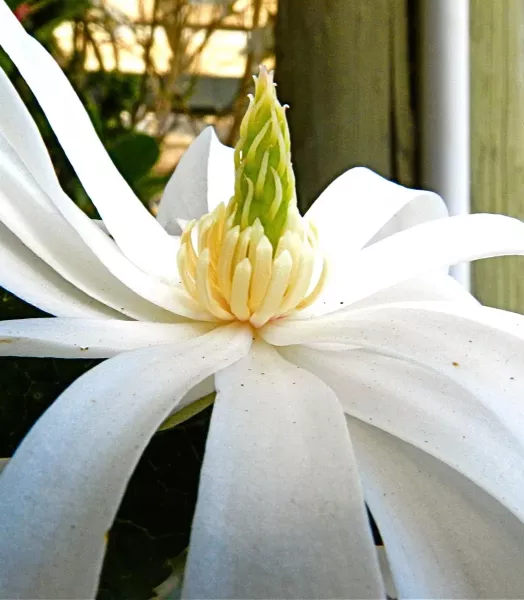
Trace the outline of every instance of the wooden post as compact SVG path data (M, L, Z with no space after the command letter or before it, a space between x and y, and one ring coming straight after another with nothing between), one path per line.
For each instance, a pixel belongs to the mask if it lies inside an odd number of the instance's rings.
M414 144L413 117L410 94L407 22L407 0L280 0L276 31L277 79L280 99L291 106L288 114L293 144L292 148L300 206L304 211L334 178L348 168L358 165L368 166L383 175L411 186L414 176Z
M524 2L520 0L472 0L470 5L471 31L472 165L472 212L490 212L503 213L524 219L524 37ZM478 298L485 304L524 313L524 263L517 257L480 260L473 268L473 289Z

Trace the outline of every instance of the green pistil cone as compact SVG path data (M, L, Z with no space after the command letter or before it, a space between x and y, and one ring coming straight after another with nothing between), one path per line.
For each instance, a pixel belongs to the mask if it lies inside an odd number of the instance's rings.
M236 175L234 203L235 209L235 223L243 229L259 219L269 240L272 244L275 252L279 240L283 233L290 209L296 210L295 179L291 163L290 138L284 107L278 101L273 80L273 74L261 65L259 76L255 78L255 92L240 127L240 137L235 149L235 161Z

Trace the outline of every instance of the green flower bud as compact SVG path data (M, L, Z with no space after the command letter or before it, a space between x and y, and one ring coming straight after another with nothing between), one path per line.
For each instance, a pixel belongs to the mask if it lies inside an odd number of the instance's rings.
M284 108L277 100L272 74L261 66L259 77L255 79L255 91L241 125L239 141L235 149L235 164L236 172L235 191L227 206L221 203L211 212L188 224L181 237L177 259L180 275L186 291L199 307L218 320L249 322L253 328L260 328L270 320L302 310L314 302L325 284L327 271L325 259L321 255L315 226L300 217L297 207L294 176L291 164L289 135Z
M283 234L290 214L294 213L298 214L295 189L295 179L291 163L290 138L284 107L278 101L273 80L273 74L261 65L259 76L255 78L255 95L250 97L250 103L240 127L240 137L235 149L235 164L236 172L235 193L232 203L235 224L242 230L251 225L258 219L275 252L279 240Z

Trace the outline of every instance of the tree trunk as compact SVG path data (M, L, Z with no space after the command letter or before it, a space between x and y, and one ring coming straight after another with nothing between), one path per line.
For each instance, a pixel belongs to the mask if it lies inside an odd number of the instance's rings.
M494 212L507 214L524 219L524 98L523 51L524 3L520 0L472 0L470 7L471 15L472 170L472 212ZM524 282L521 259L517 257L505 257L480 261L474 265L473 274L474 292L484 304L524 313Z
M277 77L280 99L291 106L288 115L291 131L293 155L300 206L304 211L335 177L352 166L363 165L407 185L413 184L414 174L414 136L412 104L410 94L407 15L407 0L280 0L276 31Z

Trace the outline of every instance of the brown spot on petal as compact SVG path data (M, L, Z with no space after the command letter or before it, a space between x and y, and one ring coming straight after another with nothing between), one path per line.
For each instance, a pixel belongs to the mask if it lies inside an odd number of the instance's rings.
M458 362L454 361L453 360L452 364L454 367L458 367L460 366Z

